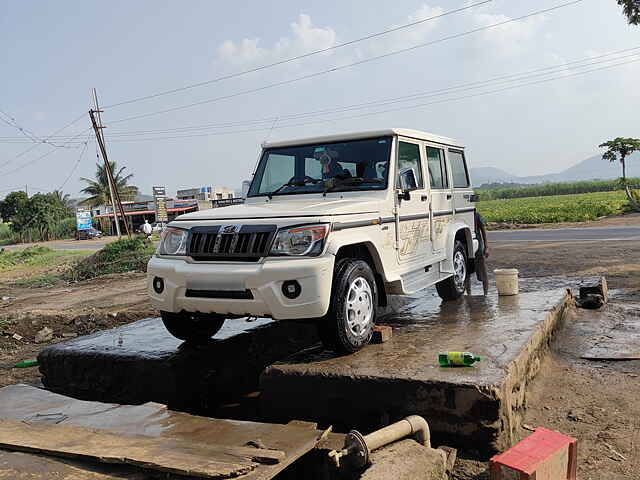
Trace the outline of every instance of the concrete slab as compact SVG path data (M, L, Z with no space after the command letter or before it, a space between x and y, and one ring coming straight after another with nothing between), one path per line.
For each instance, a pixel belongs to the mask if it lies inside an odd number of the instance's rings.
M309 349L268 367L261 377L261 415L269 421L285 421L292 418L330 423L340 432L354 428L367 432L410 414L422 415L429 422L436 444L447 444L488 456L511 445L521 420L527 384L539 369L540 358L545 352L554 332L562 322L565 311L573 305L572 297L561 285L569 286L569 282L556 278L547 283L541 280L521 280L521 294L513 297L498 297L494 290L487 297L467 296L456 302L443 303L430 291L423 293L395 315L384 318L382 323L393 326L394 336L389 342L369 346L354 355L339 357L320 349ZM437 362L437 353L448 350L469 351L482 357L482 361L472 367L440 368Z
M167 333L160 319L145 319L124 326L53 345L43 350L38 357L43 384L51 391L82 399L125 404L140 404L151 401L165 404L174 409L200 414L213 414L220 403L241 394L257 390L260 372L273 362L318 342L316 327L312 324L303 322L278 322L262 319L249 323L243 320L228 321L216 337L202 346L188 346Z

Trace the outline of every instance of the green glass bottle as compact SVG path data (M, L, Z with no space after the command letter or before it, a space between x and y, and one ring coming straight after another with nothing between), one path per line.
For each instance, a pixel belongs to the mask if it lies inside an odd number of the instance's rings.
M453 352L443 352L438 355L438 359L439 365L443 367L456 366L470 366L477 362L481 360L481 358L469 352Z
M37 360L23 360L18 362L14 365L15 367L16 368L27 368L37 366L38 364Z

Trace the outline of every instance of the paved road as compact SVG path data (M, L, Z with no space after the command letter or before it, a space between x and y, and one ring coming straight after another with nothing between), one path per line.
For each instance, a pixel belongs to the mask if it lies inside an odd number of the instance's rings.
M494 231L488 232L490 242L500 243L517 242L548 241L548 242L569 241L602 240L627 239L635 239L640 240L640 227L600 227L596 228L576 228L554 229L530 229L514 230Z
M614 240L635 239L640 240L640 227L600 227L596 228L576 228L554 229L530 229L514 230L492 231L488 232L490 241L494 243L527 242L549 242L599 240ZM116 238L110 237L106 239L86 240L77 241L73 240L38 243L53 249L60 250L99 250ZM26 245L8 245L0 248L12 250L25 248Z

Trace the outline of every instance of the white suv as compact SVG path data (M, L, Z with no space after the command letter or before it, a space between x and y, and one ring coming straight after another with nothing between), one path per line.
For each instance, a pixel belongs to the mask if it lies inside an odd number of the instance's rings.
M280 319L317 319L321 338L327 347L341 353L354 352L370 342L378 306L386 305L388 294L410 294L434 284L443 300L454 300L464 293L466 277L473 271L477 243L474 226L475 196L472 190L463 146L451 139L414 130L391 129L264 144L245 204L184 214L171 222L163 232L161 244L148 265L148 287L152 304L161 311L164 324L173 336L188 341L201 341L215 335L225 320L253 316Z

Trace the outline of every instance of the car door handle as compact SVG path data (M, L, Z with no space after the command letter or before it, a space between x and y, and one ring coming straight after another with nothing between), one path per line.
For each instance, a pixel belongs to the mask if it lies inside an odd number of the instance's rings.
M447 200L450 200L452 198L452 194L447 194L446 197Z
M428 199L428 195L422 195L421 197L421 201L427 201Z

